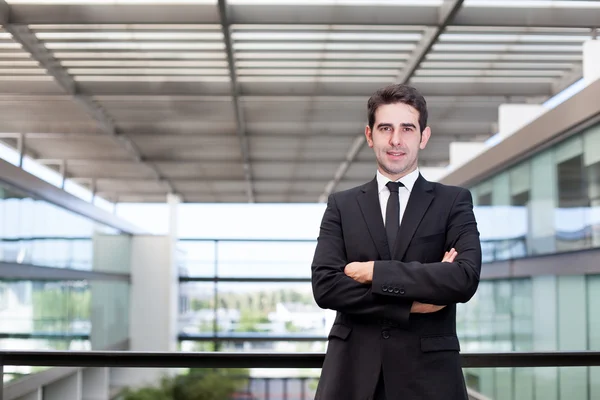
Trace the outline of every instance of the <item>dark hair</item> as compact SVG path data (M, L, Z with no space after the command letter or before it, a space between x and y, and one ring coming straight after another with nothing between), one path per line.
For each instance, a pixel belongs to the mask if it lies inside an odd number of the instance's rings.
M423 96L413 87L401 84L394 84L380 89L371 96L368 101L368 124L372 131L375 121L375 112L379 106L389 104L402 103L414 107L419 113L419 123L421 133L426 128L427 124L428 115L426 102Z

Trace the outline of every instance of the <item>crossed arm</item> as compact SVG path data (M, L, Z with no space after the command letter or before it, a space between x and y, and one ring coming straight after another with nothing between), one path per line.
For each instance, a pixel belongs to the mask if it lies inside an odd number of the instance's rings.
M321 226L317 247L312 266L312 281L314 298L319 306L350 314L371 316L390 319L403 325L407 325L411 313L425 313L438 311L448 304L468 301L478 286L481 261L481 253L478 233L472 209L472 201L469 191L463 190L456 196L449 219L447 229L448 244L453 248L446 253L442 261L435 263L403 262L392 260L348 263L341 225L340 213L333 194L329 198ZM404 288L402 296L389 292L382 292L381 287L385 281Z
M345 274L357 282L363 284L372 284L374 265L374 261L368 262L353 262L348 264L344 269ZM423 303L417 301L413 301L411 307L411 313L431 313L436 312L447 306L445 305L439 305ZM458 254L454 248L445 253L441 262L452 263Z

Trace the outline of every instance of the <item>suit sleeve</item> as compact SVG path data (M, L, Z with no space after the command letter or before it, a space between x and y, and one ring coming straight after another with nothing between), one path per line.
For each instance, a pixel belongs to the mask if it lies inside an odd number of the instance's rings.
M312 265L312 284L313 294L317 304L322 308L330 309L349 314L369 316L393 321L404 327L408 324L412 302L408 302L403 299L391 299L373 295L370 283L366 285L357 282L344 273L344 268L348 263L342 230L340 213L333 195L330 194L322 222Z
M448 250L454 247L458 253L454 263L445 263L441 262L429 263L390 261L376 261L374 265L373 282L373 293L382 297L397 297L430 304L443 305L465 302L469 301L478 288L481 266L481 248L477 226L473 211L472 197L468 190L462 189L456 197L450 213L446 231L446 245Z

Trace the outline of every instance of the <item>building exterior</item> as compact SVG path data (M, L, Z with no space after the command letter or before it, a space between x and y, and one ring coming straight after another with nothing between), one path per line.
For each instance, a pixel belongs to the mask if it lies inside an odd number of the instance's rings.
M590 108L591 114L575 116L586 96L598 99L598 82L518 131L496 150L504 158L494 166L493 148L450 174L446 179L455 183L457 175L472 176L468 170L486 164L468 184L474 199L475 210L483 238L494 238L494 245L484 245L484 262L480 287L473 300L459 308L458 325L464 352L563 351L600 350L600 325L597 308L600 303L600 241L600 124L596 105ZM549 368L489 369L466 372L471 387L494 399L591 399L600 397L600 371L597 367ZM565 115L581 119L578 124L551 123Z

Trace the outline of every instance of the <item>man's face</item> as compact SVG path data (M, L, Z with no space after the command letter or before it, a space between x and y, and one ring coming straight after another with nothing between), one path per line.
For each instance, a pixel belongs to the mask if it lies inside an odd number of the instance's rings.
M431 133L428 126L420 133L419 118L419 113L414 107L401 103L380 105L375 113L375 120L372 131L368 125L365 132L368 145L374 150L380 172L392 180L396 180L415 170L417 167L419 150L425 149Z

